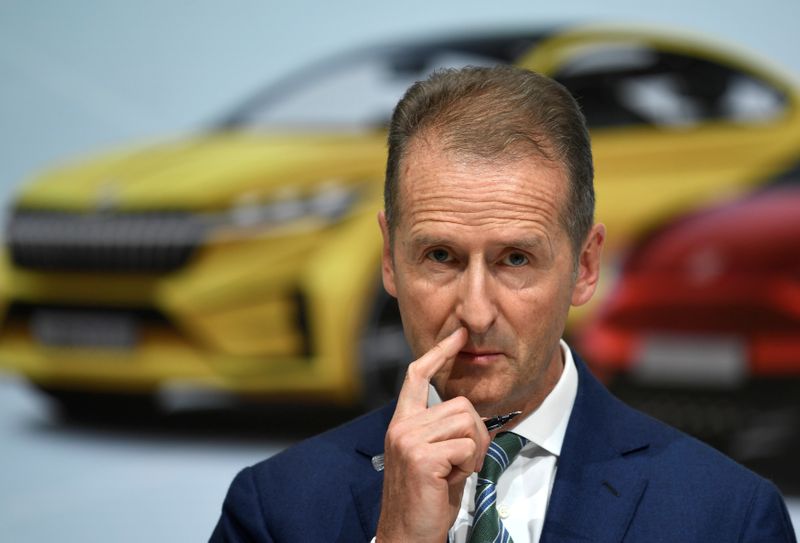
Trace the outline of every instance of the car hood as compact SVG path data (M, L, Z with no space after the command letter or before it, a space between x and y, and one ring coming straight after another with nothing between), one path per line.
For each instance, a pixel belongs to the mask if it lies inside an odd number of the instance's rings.
M626 265L626 271L635 273L650 272L669 273L687 271L701 275L719 275L724 271L739 273L787 272L800 269L800 253L796 250L800 235L800 185L769 188L729 204L692 214L653 233L635 248Z
M274 193L291 189L301 191L326 180L381 179L385 165L385 135L377 132L354 135L267 135L222 132L191 139L111 153L48 172L24 187L15 204L21 208L73 211L104 209L146 210L216 210L235 203L243 197L250 199L269 199Z

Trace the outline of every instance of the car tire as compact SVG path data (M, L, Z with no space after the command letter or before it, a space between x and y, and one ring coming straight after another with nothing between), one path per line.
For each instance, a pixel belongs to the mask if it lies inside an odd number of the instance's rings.
M367 409L378 408L395 399L402 385L408 364L414 359L405 339L399 310L396 299L385 292L382 286L378 286L373 305L363 330L360 345L360 353L362 388L362 404Z
M126 392L118 393L100 392L63 388L44 385L36 385L38 389L55 402L59 415L67 419L78 420L100 420L133 421L150 419L159 412L155 394L145 393L134 393Z

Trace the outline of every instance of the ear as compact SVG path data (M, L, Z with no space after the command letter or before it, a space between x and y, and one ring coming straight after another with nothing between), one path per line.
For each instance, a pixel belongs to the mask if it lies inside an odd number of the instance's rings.
M392 252L390 241L389 228L386 219L384 211L380 211L377 216L383 239L382 260L382 277L385 290L394 297L397 297L397 291L395 281L394 268Z
M595 292L599 279L602 249L606 235L606 230L604 224L595 224L590 231L584 244L578 262L578 271L575 285L573 289L571 302L573 306L579 306L588 302Z

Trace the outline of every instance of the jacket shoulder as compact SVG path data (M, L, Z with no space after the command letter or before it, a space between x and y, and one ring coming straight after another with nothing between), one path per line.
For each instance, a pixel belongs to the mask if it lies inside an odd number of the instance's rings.
M369 540L365 533L374 531L375 513L364 505L379 502L383 476L372 467L371 456L382 453L385 432L394 411L394 403L383 408L360 417L339 427L301 442L240 472L233 481L223 504L223 510L211 541L230 541L349 541Z

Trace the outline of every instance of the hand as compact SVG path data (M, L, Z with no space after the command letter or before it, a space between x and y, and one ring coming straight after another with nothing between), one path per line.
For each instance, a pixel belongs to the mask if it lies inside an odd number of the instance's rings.
M466 480L472 472L479 471L490 442L489 435L481 418L465 397L454 398L433 407L427 408L428 388L432 376L449 361L453 359L466 343L468 336L466 329L461 328L442 341L408 367L404 384L399 394L396 410L386 433L384 483L381 510L377 533L377 543L406 542L424 543L429 542L440 543L446 540L447 532L458 514Z

